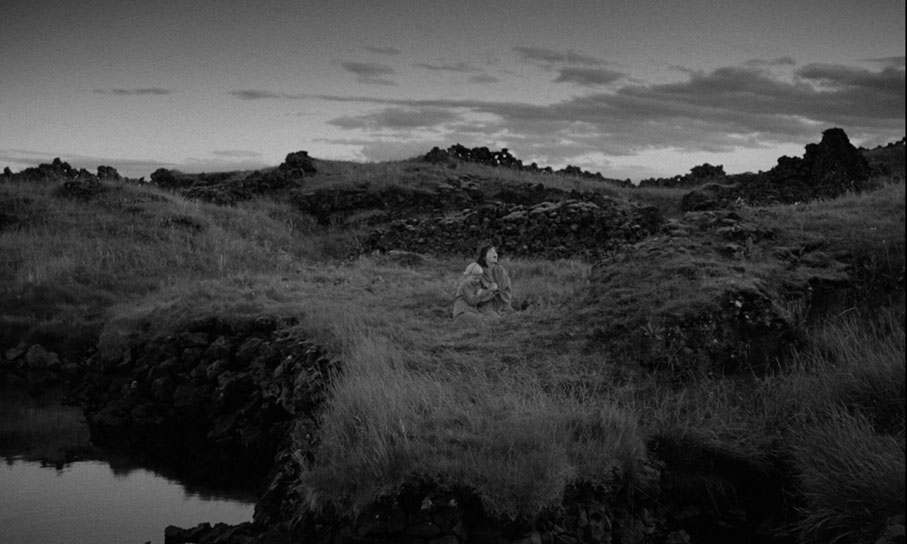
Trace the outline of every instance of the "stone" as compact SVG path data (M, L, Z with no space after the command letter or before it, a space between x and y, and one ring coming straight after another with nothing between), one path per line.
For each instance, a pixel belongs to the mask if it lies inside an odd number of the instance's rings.
M8 349L4 352L4 356L6 360L11 361L16 359L20 357L26 353L27 349L26 345L20 343L18 346Z
M283 173L290 176L304 177L316 174L317 170L313 161L306 151L298 151L290 153L286 156L285 161L277 168Z
M196 542L206 534L211 531L212 527L210 523L202 523L194 528L186 529L171 525L166 527L164 532L165 544L184 544Z
M668 534L665 540L665 544L688 544L692 543L690 535L686 531L681 529L672 532Z
M100 180L118 181L122 180L122 177L114 167L103 165L97 166L97 178Z
M428 541L428 544L460 544L460 540L456 536L452 535L444 535L444 536L432 539Z
M25 360L28 368L33 369L40 369L53 368L58 366L60 362L58 355L55 353L47 351L43 346L37 344L30 347L25 355Z
M898 514L887 519L885 528L881 535L875 542L875 544L904 544L907 540L907 531L905 531L905 514Z
M868 161L859 150L851 144L845 132L839 128L832 128L823 132L821 142L807 144L803 157L780 157L775 167L767 172L738 174L720 178L722 183L710 183L683 196L681 206L683 211L710 210L735 207L743 205L754 206L781 203L789 204L839 196L851 191L857 192L865 190L871 186L870 177L872 170Z
M513 540L512 543L515 544L542 544L542 539L540 533L534 530L533 532Z

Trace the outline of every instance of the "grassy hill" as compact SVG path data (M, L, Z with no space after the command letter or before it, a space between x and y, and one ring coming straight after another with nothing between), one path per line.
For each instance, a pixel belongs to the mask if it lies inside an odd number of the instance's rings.
M89 198L75 198L56 183L0 183L0 345L3 351L39 344L72 363L99 351L115 353L137 338L161 335L206 316L289 318L292 334L312 339L343 362L343 373L331 384L312 460L300 457L297 490L305 509L360 512L414 480L472 489L488 513L502 519L535 519L561 504L567 490L578 483L649 492L667 484L710 502L776 492L787 508L763 530L785 532L802 542L867 542L882 532L888 518L904 511L905 370L904 365L904 179L877 179L878 191L804 204L734 209L733 213L680 213L681 189L628 189L577 178L504 171L467 163L453 173L478 179L478 186L540 184L565 190L598 191L618 201L657 207L668 220L660 232L598 261L505 257L519 311L480 329L454 322L449 316L458 279L472 255L356 254L369 224L322 225L294 206L288 192L261 194L228 207L202 202L147 184L104 181ZM446 166L407 161L366 165L317 160L318 174L301 181L302 189L395 185L434 188L452 174ZM718 459L736 466L732 474L705 470Z

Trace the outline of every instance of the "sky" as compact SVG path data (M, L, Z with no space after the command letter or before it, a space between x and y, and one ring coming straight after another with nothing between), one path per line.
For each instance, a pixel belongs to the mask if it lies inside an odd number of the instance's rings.
M680 1L618 0L418 0L296 0L32 0L0 4L0 165L16 171L59 157L77 167L113 166L129 177L147 176L160 167L200 173L280 165L288 153L305 149L314 158L370 162L410 158L458 143L470 147L508 148L520 160L561 168L569 164L613 178L637 180L683 174L700 163L722 164L728 174L771 169L781 155L798 156L828 128L842 127L856 146L875 147L905 136L905 0L690 0Z

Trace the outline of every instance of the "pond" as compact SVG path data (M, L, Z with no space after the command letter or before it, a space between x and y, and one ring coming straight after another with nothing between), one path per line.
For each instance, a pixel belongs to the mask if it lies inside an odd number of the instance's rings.
M142 466L127 458L99 450L90 443L88 429L78 409L61 405L53 399L37 401L18 391L0 388L0 542L7 544L57 544L83 542L98 544L163 543L165 526L194 527L202 522L236 524L252 520L255 497L251 492L233 489L219 489L175 479L172 475Z

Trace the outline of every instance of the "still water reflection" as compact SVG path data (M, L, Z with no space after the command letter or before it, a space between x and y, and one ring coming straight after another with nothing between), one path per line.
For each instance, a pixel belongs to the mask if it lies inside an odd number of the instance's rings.
M58 544L85 543L100 544L163 543L165 526L193 527L203 522L236 524L252 520L255 499L251 494L212 490L184 484L155 472L117 460L113 465L104 460L104 454L90 445L78 411L52 403L37 402L8 390L0 390L0 544Z
M235 524L251 520L253 504L187 494L180 484L145 470L137 470L117 476L108 464L100 461L85 461L72 463L59 469L36 462L12 460L0 467L0 541L6 544L127 543L163 542L164 529L168 524L191 528L204 521Z

